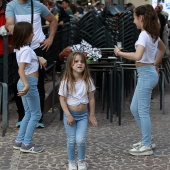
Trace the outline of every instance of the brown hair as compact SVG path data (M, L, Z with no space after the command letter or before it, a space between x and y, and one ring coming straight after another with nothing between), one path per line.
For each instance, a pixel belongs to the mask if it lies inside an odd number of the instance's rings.
M145 4L147 5L143 5L136 8L134 12L135 12L135 13L138 18L141 14L143 17L143 27L146 32L148 32L155 42L158 38L160 33L160 27L158 22L158 18L156 13L154 9L150 4Z
M31 23L25 22L19 22L15 24L12 38L12 44L13 48L17 49L19 50L22 46L27 45L28 45L28 39L33 31L33 27Z
M83 53L79 52L73 52L68 56L67 61L65 67L65 68L62 79L66 84L67 88L67 93L68 91L69 87L71 91L74 91L75 89L75 84L74 86L75 80L75 78L73 74L73 70L72 67L74 64L75 57L78 55L81 56L82 59L84 64L85 64L85 68L83 72L82 73L82 80L85 82L86 86L86 92L88 92L89 88L89 84L90 84L92 79L90 75L86 61L86 58Z

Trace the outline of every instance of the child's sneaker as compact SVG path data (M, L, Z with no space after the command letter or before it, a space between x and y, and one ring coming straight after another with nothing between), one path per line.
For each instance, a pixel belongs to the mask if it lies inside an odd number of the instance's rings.
M17 142L15 141L13 145L13 148L19 150L21 148L22 142Z
M77 164L74 162L69 162L68 166L68 170L77 170Z
M78 161L78 170L87 170L88 166L89 165L85 162L87 161Z
M45 128L44 123L40 122L38 122L36 126L38 128L44 128L44 126Z
M16 127L19 128L21 124L21 121L17 121L19 122L16 122Z
M32 144L26 145L22 144L20 150L20 151L25 152L34 153L38 153L43 152L43 148L40 147Z
M152 155L153 153L152 147L150 146L139 145L139 146L134 148L129 151L129 154L137 156L144 155L142 156Z
M140 142L138 142L132 145L133 148L140 146L142 144L141 140ZM152 149L155 149L156 148L156 144L154 143L151 144Z

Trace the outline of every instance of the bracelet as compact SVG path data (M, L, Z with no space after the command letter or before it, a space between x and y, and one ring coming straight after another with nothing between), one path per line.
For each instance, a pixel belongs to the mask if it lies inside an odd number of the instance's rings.
M118 56L118 52L120 52L120 51L119 49L116 53L116 56Z

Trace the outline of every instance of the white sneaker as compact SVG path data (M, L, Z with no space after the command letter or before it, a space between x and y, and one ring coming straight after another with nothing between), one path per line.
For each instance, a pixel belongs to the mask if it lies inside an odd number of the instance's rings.
M137 147L143 144L142 143L141 141L139 142L138 142L132 145L133 148ZM154 143L151 144L152 149L155 149L156 148L156 144Z
M84 161L78 161L78 170L87 170L88 166L88 164Z
M138 156L139 155L144 155L145 156L154 154L153 153L153 151L151 145L150 147L148 146L140 145L134 148L129 151L129 154Z
M68 170L77 170L77 164L74 162L69 162L68 166Z

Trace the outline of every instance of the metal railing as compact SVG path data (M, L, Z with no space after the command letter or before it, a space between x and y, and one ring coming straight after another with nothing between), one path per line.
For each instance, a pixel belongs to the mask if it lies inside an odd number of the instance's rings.
M6 130L7 132L8 124L8 118L9 114L8 109L8 88L6 83L1 83L0 81L0 114L2 114L2 136L5 136Z

